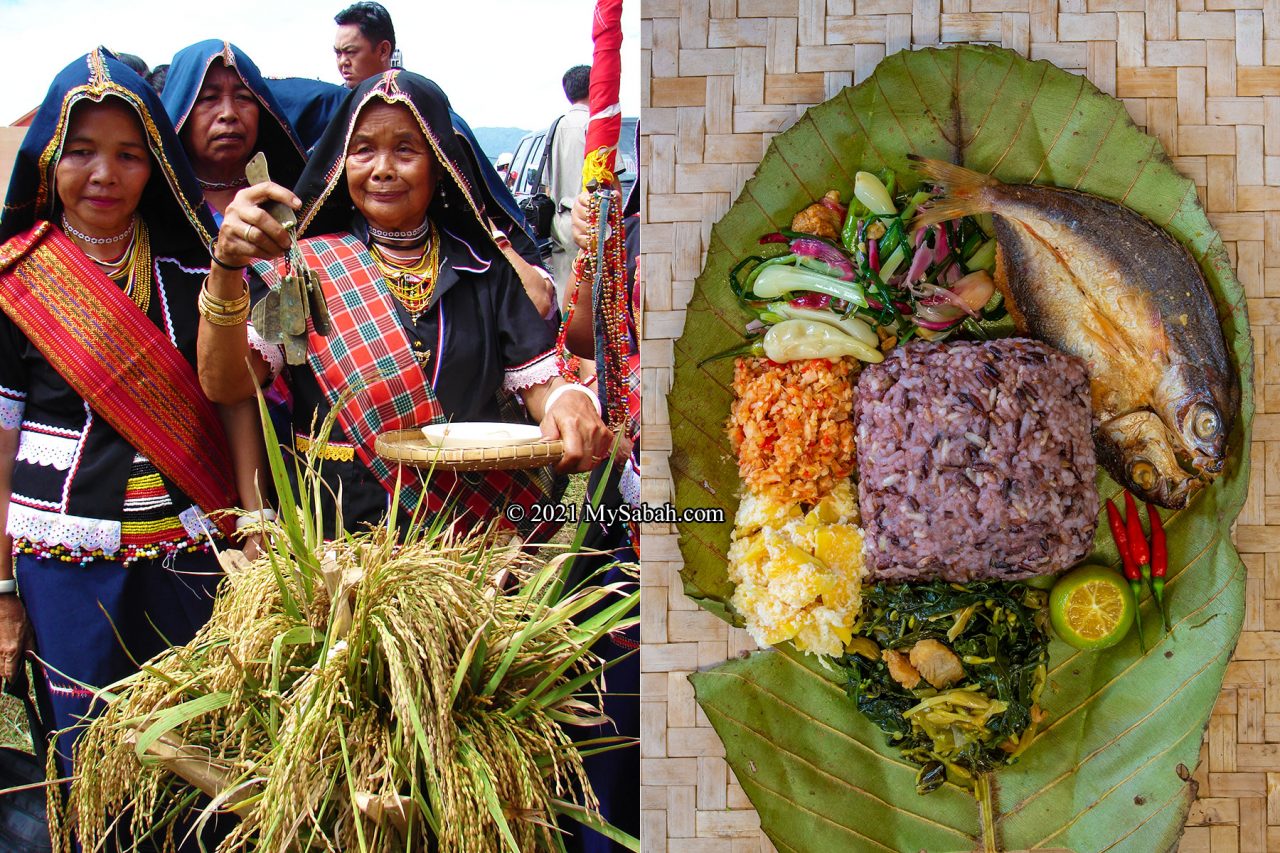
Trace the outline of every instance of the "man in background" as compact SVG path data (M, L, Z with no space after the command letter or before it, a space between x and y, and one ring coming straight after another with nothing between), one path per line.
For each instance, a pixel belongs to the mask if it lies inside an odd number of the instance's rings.
M338 69L347 88L354 89L364 80L390 69L395 48L395 32L389 13L379 2L356 2L334 17L338 27L334 48Z
M585 149L585 133L589 115L590 66L580 65L569 69L562 78L562 86L571 106L558 122L553 139L545 182L548 187L548 195L557 203L557 211L552 223L552 254L551 265L559 304L564 307L572 276L572 265L577 252L572 233L572 209L574 201L581 189L582 173Z

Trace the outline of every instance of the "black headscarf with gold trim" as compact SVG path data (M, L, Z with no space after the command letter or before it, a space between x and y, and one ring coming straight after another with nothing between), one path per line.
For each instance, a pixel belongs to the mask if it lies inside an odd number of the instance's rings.
M475 251L494 261L501 256L482 217L483 204L476 189L478 180L453 129L448 98L435 82L419 75L395 68L367 80L351 92L317 144L294 191L304 203L300 217L300 234L311 236L350 230L363 237L367 227L352 201L345 177L345 158L349 142L361 112L372 101L401 104L409 108L437 159L439 178L427 213L434 223L465 239Z
M100 47L72 62L55 77L19 149L0 221L0 242L29 229L37 219L55 220L61 206L54 185L54 173L65 139L72 107L83 101L98 102L115 97L131 107L140 120L152 160L152 172L137 209L147 223L154 246L169 252L199 246L207 247L216 228L202 201L202 193L181 144L154 89L135 72L118 60L109 50Z

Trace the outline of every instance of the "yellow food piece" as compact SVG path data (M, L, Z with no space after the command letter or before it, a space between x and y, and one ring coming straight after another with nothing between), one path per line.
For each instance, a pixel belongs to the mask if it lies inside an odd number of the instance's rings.
M735 519L735 529L729 552L729 577L737 586L731 603L743 617L752 636L764 646L793 640L797 648L812 653L840 656L851 639L861 602L860 587L866 571L862 555L862 531L856 526L857 508L851 484L846 480L805 513L799 506L781 504L759 495L744 496Z

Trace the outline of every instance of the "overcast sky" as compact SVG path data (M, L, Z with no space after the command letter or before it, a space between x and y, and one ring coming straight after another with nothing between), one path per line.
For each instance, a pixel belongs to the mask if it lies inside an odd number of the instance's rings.
M227 39L241 47L267 76L305 76L340 84L332 50L336 28L332 17L351 0L292 0L207 0L199 3L135 0L0 0L0 32L5 40L0 56L0 124L9 124L39 103L57 71L98 44L138 55L152 67L168 62L180 48L206 38ZM448 94L455 110L472 126L545 127L568 106L559 80L567 68L592 61L591 23L595 0L382 0L392 16L405 67L434 79ZM625 115L639 115L639 0L625 0L621 107Z

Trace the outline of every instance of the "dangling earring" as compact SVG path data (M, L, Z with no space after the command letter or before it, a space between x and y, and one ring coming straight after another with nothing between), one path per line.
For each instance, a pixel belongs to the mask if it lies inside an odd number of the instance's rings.
M438 190L440 197L442 207L446 209L449 207L449 199L446 187L442 183Z

